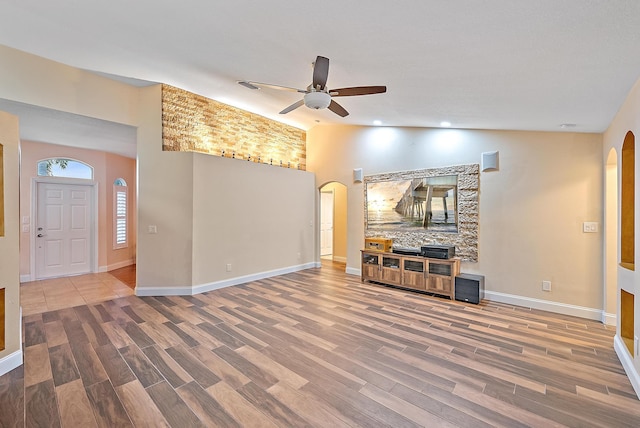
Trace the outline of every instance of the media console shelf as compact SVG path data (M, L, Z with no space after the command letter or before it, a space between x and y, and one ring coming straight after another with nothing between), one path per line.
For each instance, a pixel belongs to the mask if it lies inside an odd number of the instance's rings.
M448 297L453 301L455 296L455 277L460 273L460 258L441 259L402 255L394 253L377 251L361 250L362 254L361 262L361 279L384 284L422 291Z

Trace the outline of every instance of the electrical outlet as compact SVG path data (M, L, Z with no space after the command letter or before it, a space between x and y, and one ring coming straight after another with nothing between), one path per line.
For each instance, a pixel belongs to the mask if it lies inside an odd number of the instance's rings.
M542 281L542 290L545 291L551 291L551 281Z
M157 226L155 225L149 225L148 228L148 233L151 234L156 234L157 232Z
M232 265L231 263L227 263L226 266L226 270L227 272L231 272L232 270Z
M598 231L598 223L596 222L583 222L583 233L597 233Z

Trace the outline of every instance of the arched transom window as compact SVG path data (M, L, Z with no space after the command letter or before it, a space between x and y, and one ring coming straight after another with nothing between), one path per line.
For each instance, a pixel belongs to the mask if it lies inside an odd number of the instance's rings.
M37 172L38 176L61 177L87 179L93 179L93 168L89 165L83 162L71 159L63 158L52 158L39 161L37 165Z

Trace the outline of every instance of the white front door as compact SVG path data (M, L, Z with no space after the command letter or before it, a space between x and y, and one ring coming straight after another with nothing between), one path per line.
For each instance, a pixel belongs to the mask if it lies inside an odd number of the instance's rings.
M91 271L92 262L91 257L93 245L92 216L93 185L68 184L45 182L37 182L37 208L35 226L35 259L36 279L73 275L87 273Z
M333 251L333 226L334 196L333 192L321 192L321 231L320 229L321 237L321 256L325 256L332 255Z

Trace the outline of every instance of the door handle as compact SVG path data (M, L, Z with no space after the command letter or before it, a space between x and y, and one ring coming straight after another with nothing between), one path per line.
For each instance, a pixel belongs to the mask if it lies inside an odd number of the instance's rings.
M38 236L36 237L41 237L46 236L44 234L40 233L36 235Z

